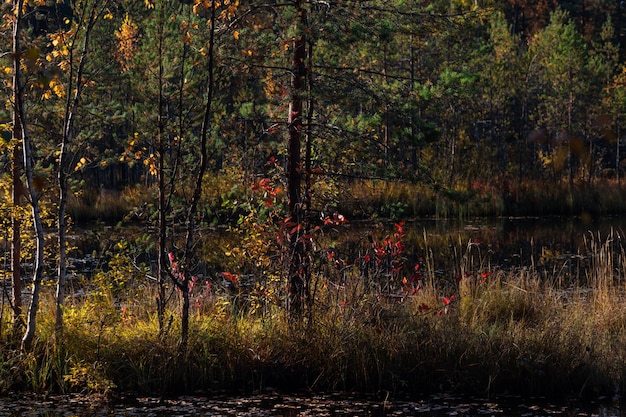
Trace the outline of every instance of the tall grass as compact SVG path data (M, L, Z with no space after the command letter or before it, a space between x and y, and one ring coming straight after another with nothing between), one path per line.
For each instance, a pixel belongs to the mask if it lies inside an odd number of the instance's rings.
M316 302L308 320L290 321L279 304L271 304L261 312L240 307L227 291L213 291L194 305L188 355L177 356L179 323L176 305L171 303L171 328L160 338L153 306L154 293L149 286L133 286L122 291L103 284L85 295L72 297L65 312L66 328L62 337L55 340L53 302L44 302L38 339L34 353L26 355L13 350L5 334L0 357L0 391L19 389L42 391L114 393L120 391L155 393L208 392L213 390L260 391L271 388L282 390L357 390L363 392L417 393L446 390L483 395L502 393L588 396L623 394L626 365L626 304L624 300L624 249L617 234L606 238L590 235L584 237L591 254L579 282L557 276L547 279L531 267L512 271L494 270L471 243L458 245L458 279L441 279L426 261L420 286L413 291L382 292L368 283L356 268L342 270L341 276L322 270L317 278Z

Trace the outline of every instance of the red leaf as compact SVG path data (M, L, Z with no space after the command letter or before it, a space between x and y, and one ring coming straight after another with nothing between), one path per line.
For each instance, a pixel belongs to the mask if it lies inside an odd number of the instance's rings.
M222 272L221 275L226 279L232 283L232 284L237 285L239 276L235 274L233 274L229 272Z
M453 295L449 297L443 297L442 300L443 302L446 306L449 305L454 301L456 297Z
M290 234L294 234L299 231L302 230L302 224L298 224L290 230Z
M265 166L270 166L274 165L274 167L277 163L277 162L274 156L271 156ZM270 133L273 133L276 129L276 127L275 126L271 126L266 130Z

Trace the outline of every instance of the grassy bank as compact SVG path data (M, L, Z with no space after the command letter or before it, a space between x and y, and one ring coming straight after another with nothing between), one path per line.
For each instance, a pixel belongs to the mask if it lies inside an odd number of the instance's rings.
M189 351L184 357L177 354L179 316L174 293L170 313L171 321L163 337L158 337L153 288L146 285L111 285L112 270L102 274L90 284L90 291L74 293L65 312L66 328L61 339L53 337L53 302L44 300L35 352L27 355L19 353L11 339L5 310L0 355L0 393L12 390L100 392L132 391L155 394L219 390L252 391L268 389L289 390L387 392L392 394L449 391L482 395L502 393L537 394L552 396L593 396L623 393L626 367L626 319L624 250L608 240L592 239L586 243L594 254L586 264L583 285L556 271L550 277L531 268L517 271L470 270L462 257L458 277L441 280L425 262L417 281L407 280L394 291L373 287L356 268L344 267L341 279L327 270L316 277L315 304L308 319L288 321L278 300L256 308L251 293L207 287L195 293Z

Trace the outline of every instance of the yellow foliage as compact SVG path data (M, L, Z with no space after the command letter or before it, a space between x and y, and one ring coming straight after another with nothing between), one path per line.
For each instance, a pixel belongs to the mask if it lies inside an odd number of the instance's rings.
M77 171L81 169L86 166L89 161L85 158L83 157L81 157L74 169L74 171Z
M144 160L144 165L149 168L149 173L154 176L157 176L158 172L157 169L156 158L154 154L150 154L148 158Z
M263 89L265 93L266 97L270 98L271 97L276 93L277 89L273 75L271 71L268 71L268 74L264 81L265 81L263 88Z
M183 43L190 45L193 45L193 38L189 31L185 32L184 31L182 38Z
M200 13L203 10L207 10L211 7L212 3L212 0L194 0L193 11L196 14Z
M46 0L27 0L24 2L24 6L34 6L32 7L41 6L46 6Z
M132 20L128 14L127 14L120 28L116 31L115 35L118 40L117 60L121 65L123 71L127 71L133 67L132 61L138 49L137 45L138 41L139 33L137 25Z
M223 3L228 6L224 9L220 15L221 19L229 19L233 17L236 13L238 6L238 1L235 2L231 4L230 4L226 2Z
M65 95L65 90L63 85L56 80L53 79L49 81L47 90L42 94L42 99L50 99L54 95L62 99Z

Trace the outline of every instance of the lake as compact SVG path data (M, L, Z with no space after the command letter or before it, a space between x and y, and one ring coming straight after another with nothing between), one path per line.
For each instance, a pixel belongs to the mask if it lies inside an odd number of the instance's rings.
M16 395L11 398L0 398L0 417L32 416L51 417L73 416L80 417L124 417L147 416L156 417L185 416L281 416L285 417L308 416L426 416L432 417L455 416L493 416L526 417L552 416L575 417L581 416L616 417L623 415L618 405L606 399L584 403L569 402L551 403L539 398L526 399L513 397L486 400L457 397L449 395L432 396L422 399L397 400L381 398L375 399L340 393L320 395L280 395L276 393L269 393L246 396L188 396L173 398L143 397L129 397L117 402L104 402L99 399L76 395L37 397Z

